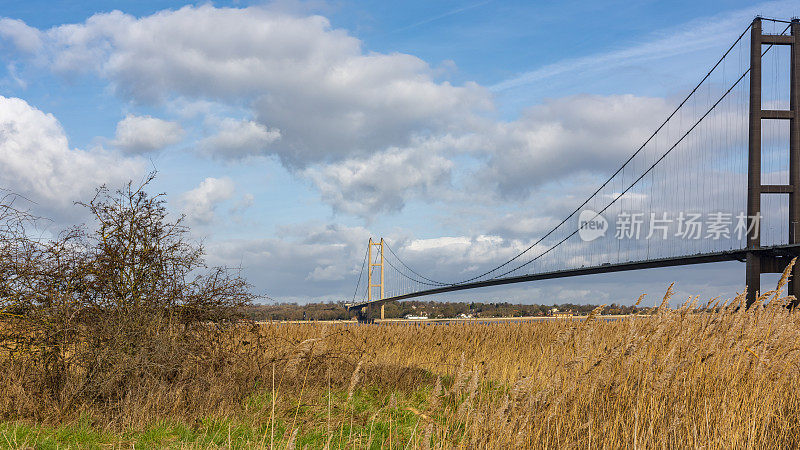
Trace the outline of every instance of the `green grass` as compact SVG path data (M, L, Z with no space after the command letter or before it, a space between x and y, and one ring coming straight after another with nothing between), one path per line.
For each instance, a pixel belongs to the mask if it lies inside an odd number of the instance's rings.
M64 449L69 448L91 449L98 448L192 448L221 447L239 449L269 447L271 431L274 436L274 448L284 448L291 433L293 423L298 432L295 441L297 448L323 448L330 439L330 448L363 447L378 449L388 447L390 427L392 448L403 448L421 438L424 422L410 408L423 411L429 388L421 388L410 393L394 392L395 400L391 401L392 393L372 388L356 390L351 400L347 401L347 392L337 391L298 403L299 398L281 399L281 408L277 408L273 431L270 426L271 392L259 392L243 401L241 413L236 417L204 418L191 424L174 421L157 421L142 429L106 430L93 426L91 418L83 417L71 423L64 423L56 426L16 421L0 422L0 448Z
M4 448L15 448L34 447L38 449L75 448L96 448L115 439L113 434L94 429L88 421L83 419L73 424L66 424L56 428L40 425L33 425L16 422L10 422L0 423L0 445Z

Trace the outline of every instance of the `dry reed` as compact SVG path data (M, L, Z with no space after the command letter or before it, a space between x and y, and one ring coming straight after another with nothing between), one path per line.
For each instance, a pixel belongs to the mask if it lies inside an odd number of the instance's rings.
M325 435L320 445L358 447L369 445L426 448L594 447L603 448L798 448L800 438L800 313L785 307L792 299L781 294L788 278L783 277L777 290L763 293L754 307L743 308L744 295L706 308L691 297L676 309L669 307L671 288L650 314L606 322L598 309L591 320L555 320L532 323L468 324L441 326L390 325L324 328L301 324L242 326L226 330L206 349L219 366L205 366L189 360L176 381L147 380L122 403L108 409L94 404L75 404L60 415L43 414L42 407L20 381L25 369L8 364L1 373L0 408L6 419L65 420L77 414L91 414L100 426L142 427L156 419L180 420L188 423L208 417L248 417L256 428L283 416L287 425L274 436L275 445L299 442L305 434L318 429ZM275 393L261 406L247 407L247 400L260 392ZM364 391L381 399L375 407L363 408ZM270 446L272 430L262 427L265 439L251 444ZM380 421L389 421L389 434L378 434ZM423 394L415 404L412 394L421 390ZM331 392L340 392L331 406ZM413 421L405 429L402 420Z

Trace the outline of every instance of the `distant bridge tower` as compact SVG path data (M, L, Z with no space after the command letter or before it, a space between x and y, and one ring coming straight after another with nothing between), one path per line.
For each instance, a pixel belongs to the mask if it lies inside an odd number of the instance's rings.
M761 246L761 194L788 194L789 200L788 228L789 244L800 244L800 169L800 41L800 21L796 19L791 20L791 35L762 34L762 20L758 17L752 22L751 33L750 80L750 113L749 136L747 214L751 221L748 228L757 232L748 231L747 242L747 250L758 250ZM762 45L790 45L790 110L762 110ZM762 121L767 119L790 120L789 159L789 185L762 185L761 181L762 135L761 137ZM759 252L749 251L746 257L746 283L748 288L747 305L752 304L755 300L756 291L760 289L760 274L765 273L779 273L783 271L792 255L769 255ZM794 266L788 293L800 299L800 267Z
M383 237L379 242L374 242L371 237L369 240L368 255L369 266L368 271L367 301L378 300L385 298L384 283L384 241ZM374 268L378 268L380 274L378 283L375 283L374 274L373 272ZM380 318L384 320L385 316L384 305L381 303L381 309ZM377 295L373 294L373 288L379 288ZM376 258L373 260L373 247L374 249ZM379 254L379 260L377 257Z

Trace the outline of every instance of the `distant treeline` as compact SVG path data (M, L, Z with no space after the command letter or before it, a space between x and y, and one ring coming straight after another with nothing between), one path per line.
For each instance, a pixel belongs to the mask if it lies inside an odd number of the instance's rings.
M490 303L476 302L466 302L404 301L385 303L385 318L401 318L407 315L424 316L431 318L454 318L463 315L478 317L499 317L546 316L551 309L556 308L560 311L569 311L579 315L587 314L599 305L579 305L570 303L553 305L525 304L513 304L505 302ZM279 304L257 304L246 307L245 313L250 319L258 321L281 320L346 320L352 318L356 313L347 311L343 303L311 303L302 305L295 303L281 303ZM636 307L612 304L603 309L603 314L632 314L640 309ZM377 306L368 316L378 317L381 309Z

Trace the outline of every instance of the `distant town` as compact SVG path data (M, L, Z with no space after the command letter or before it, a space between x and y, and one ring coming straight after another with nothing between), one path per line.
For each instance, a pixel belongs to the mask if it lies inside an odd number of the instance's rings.
M585 315L594 309L599 305L555 304L550 305L532 304L515 304L504 302L461 302L405 301L385 303L385 318L390 319L430 319L519 317ZM286 320L350 320L354 314L346 309L343 302L301 304L294 303L260 304L248 306L245 313L248 318L257 321ZM636 313L641 308L613 303L603 309L603 314L620 315ZM381 313L377 307L375 311L368 313L377 317Z

